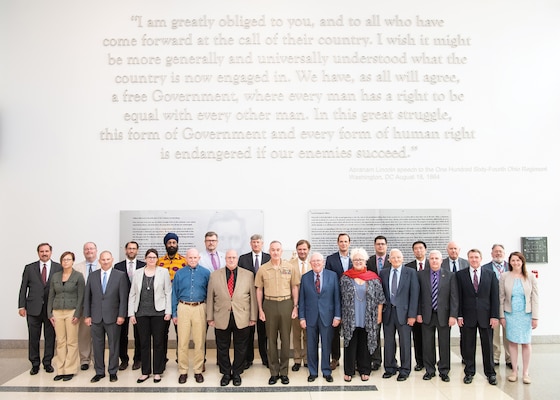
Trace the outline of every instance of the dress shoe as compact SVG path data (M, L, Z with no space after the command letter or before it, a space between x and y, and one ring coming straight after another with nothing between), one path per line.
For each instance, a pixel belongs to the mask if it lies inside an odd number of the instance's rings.
M244 365L244 369L247 370L253 365L253 362L251 361L246 361Z
M73 378L74 374L66 374L68 375L64 375L62 380L65 381L69 381Z
M463 380L464 383L467 384L471 384L473 380L473 376L471 375L465 375L464 379Z
M240 375L234 375L232 379L234 387L235 386L240 386L242 382Z
M91 383L95 383L100 381L101 379L105 378L105 375L104 374L100 375L101 374L96 374L90 381Z
M448 374L440 374L440 377L443 382L450 382L450 378L449 378Z
M307 379L308 382L314 382L317 378L319 376L315 375L309 375Z
M497 385L497 380L495 375L490 375L492 376L488 377L488 381L490 385Z
M153 382L156 383L160 383L161 381L161 376L157 374L155 376L154 374Z
M230 375L226 375L224 374L221 379L220 382L220 386L227 386L231 380L232 379Z
M523 376L522 380L524 384L531 384L531 380L530 376L526 375L524 376Z
M296 363L292 366L291 370L292 368L292 371L296 372L300 370L301 365L300 363Z
M281 375L280 377L281 383L285 385L288 384L289 384L289 380L288 376L284 375Z
M142 375L141 377L137 379L137 383L139 384L145 382L148 378L149 380L149 375Z
M140 369L142 364L141 365L141 361L134 361L133 365L132 366L132 370L136 370Z
M498 361L494 361L494 366L499 366L500 364L500 362Z
M30 371L30 375L34 375L38 374L39 370L39 367L37 366L33 366L35 367L32 367Z
M397 378L397 382L398 380L399 382L407 380L408 376L403 374L399 374Z
M270 385L272 385L276 384L279 378L279 376L271 376L268 381L269 386Z
M382 376L383 379L387 379L390 378L396 374L396 372L385 372Z
M269 365L268 361L263 361L262 363L264 367L268 368L269 366Z
M64 375L57 375L52 379L55 381L59 381L63 379Z
M333 359L330 363L330 367L333 372L335 370L338 365L339 367L339 360L335 359Z
M327 382L332 383L333 381L333 376L331 375L325 375L324 378Z
M195 381L198 383L202 383L204 382L204 378L202 374L195 374L194 377L195 377Z
M185 384L187 380L188 375L186 374L181 374L178 379L178 383L181 384Z
M425 367L422 365L418 364L414 367L414 371L420 371Z
M507 380L510 382L516 382L518 379L517 373L513 373L507 377Z
M513 369L512 363L510 362L506 362L506 364L507 368L512 369Z
M82 364L80 368L81 368L82 371L85 371L89 369L89 364Z
M114 382L118 381L118 379L117 374L110 374L110 382Z
M128 362L122 362L119 366L119 368L118 369L122 371L127 369L129 365Z
M372 370L375 371L379 370L380 368L380 364L373 364L372 366Z
M309 364L305 363L302 365L306 368L308 368L308 365Z
M431 380L434 376L435 378L435 373L431 373L427 372L423 375L423 380Z
M53 373L54 371L54 367L53 369L52 365L48 365L44 366L44 368L47 373Z

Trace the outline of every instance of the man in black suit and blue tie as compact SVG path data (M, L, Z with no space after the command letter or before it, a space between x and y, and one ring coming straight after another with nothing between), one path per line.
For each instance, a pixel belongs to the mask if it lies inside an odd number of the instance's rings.
M85 323L90 326L93 345L95 375L90 381L94 383L105 377L105 363L104 359L105 341L106 334L109 350L109 361L108 370L111 382L116 382L119 363L119 347L121 326L124 322L127 315L128 299L129 292L127 275L123 272L113 268L113 257L109 251L104 251L100 254L99 261L101 268L91 273L87 281L84 299L84 313Z
M325 267L326 270L330 270L336 273L339 280L344 272L352 268L352 263L349 252L350 238L348 234L344 233L340 233L337 239L338 251L328 256L326 260ZM331 348L331 355L332 359L330 365L333 371L339 364L339 360L341 355L340 342L340 325L334 329L334 335Z
M303 275L300 283L299 306L299 314L300 326L307 331L307 358L309 371L308 382L313 382L318 376L318 350L319 336L321 339L321 368L323 376L329 383L333 381L332 372L329 361L331 344L335 327L339 326L341 318L341 306L338 276L332 271L324 269L324 257L319 253L313 253L310 261L312 269Z
M28 345L29 361L33 364L29 374L35 375L39 372L39 368L41 363L40 352L40 344L41 332L43 329L45 342L43 359L42 361L46 372L51 373L55 371L51 364L54 355L55 339L55 332L53 326L48 318L46 309L50 285L50 277L55 273L62 270L61 265L51 260L52 250L52 246L47 243L40 243L37 248L39 260L25 266L24 270L19 294L18 307L18 312L21 317L27 317L28 333L29 331Z

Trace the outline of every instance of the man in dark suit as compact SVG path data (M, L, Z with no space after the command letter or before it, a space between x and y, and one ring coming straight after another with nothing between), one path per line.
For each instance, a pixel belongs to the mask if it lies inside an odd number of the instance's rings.
M250 244L252 252L244 254L239 257L238 264L239 267L249 270L255 275L261 265L269 261L270 261L270 255L262 251L263 244L263 240L262 236L258 234L253 234L250 239ZM258 336L258 344L259 352L263 365L268 367L267 345L267 341L265 323L261 320L257 318L256 328ZM248 347L246 355L246 359L245 370L252 366L254 358L254 346L255 326L251 326Z
M146 263L137 259L139 244L134 241L130 241L125 245L126 259L114 265L114 268L127 274L129 286L128 287L130 291L133 276L135 270L144 267ZM129 317L127 316L121 328L120 341L119 355L121 362L118 370L125 370L129 365L128 346ZM134 341L133 370L137 370L141 367L140 348L140 342L137 324L133 324Z
M119 365L119 349L120 329L127 315L128 295L129 290L126 273L113 269L113 257L109 251L104 251L100 254L99 261L101 268L91 273L87 281L84 299L84 311L85 323L90 326L93 345L95 375L90 381L94 383L105 377L105 363L104 359L105 341L106 334L109 350L109 361L108 370L111 382L117 382L117 372Z
M459 256L461 250L458 244L454 241L450 241L447 245L447 249L448 257L443 260L441 268L454 273L462 269L465 269L469 267L468 261L465 259Z
M389 269L383 269L380 276L385 296L389 301L384 308L383 312L384 348L384 364L385 372L382 377L386 379L395 375L399 370L398 381L405 381L409 376L411 369L411 329L416 320L418 307L419 291L419 286L417 274L414 270L403 266L403 256L401 251L393 248L390 252L390 261L393 266ZM400 368L397 367L396 355L396 336L397 331L399 338L400 360Z
M370 257L366 263L367 270L374 272L378 275L385 268L390 268L391 266L387 252L387 238L382 235L375 236L374 243L375 253ZM380 333L382 328L379 325L377 332L377 341L378 345L372 355L372 370L376 371L382 366L381 343Z
M232 379L234 386L240 386L242 382L241 377L245 366L246 356L250 334L250 326L254 326L258 317L258 312L253 274L245 269L238 267L238 258L236 250L228 250L225 256L226 268L221 268L211 273L207 291L207 320L209 325L215 328L218 363L220 371L223 375L220 382L220 386L227 386ZM232 334L233 338L234 359L232 364L229 353Z
M335 272L340 280L341 277L344 272L352 268L352 262L349 254L350 236L345 233L340 233L337 239L338 251L326 257L325 269ZM339 364L339 360L341 355L340 340L340 325L334 328L333 338L331 348L331 358L330 366L333 371Z
M31 375L35 375L39 372L39 368L41 363L40 352L40 344L41 332L43 329L45 342L43 358L42 362L46 372L51 373L55 371L52 365L52 359L54 355L55 339L55 333L54 328L47 316L47 306L50 284L50 277L55 273L62 270L61 265L51 260L52 250L52 246L47 243L40 243L37 248L39 260L25 266L23 273L19 294L18 307L18 312L21 317L26 317L28 328L28 358L32 365L30 372Z
M499 319L499 293L498 280L493 272L480 268L482 253L477 249L473 249L468 252L469 269L460 270L456 274L459 297L458 325L463 328L463 358L465 362L465 371L464 384L470 384L476 372L475 358L476 350L476 333L478 328L481 343L484 371L489 383L493 386L497 384L496 375L494 367L492 349L492 329L498 325Z
M450 358L450 337L451 327L456 324L458 313L458 292L455 274L441 268L442 262L442 253L437 250L432 250L429 255L429 267L418 273L420 288L420 293L417 322L421 324L423 343L423 358L426 371L423 377L424 380L430 380L435 376L436 362L435 333L437 329L439 354L438 368L440 377L444 382L449 382Z
M418 240L413 243L412 247L415 259L404 266L411 268L416 271L421 271L428 268L428 263L426 257L426 250L427 248L425 242ZM414 368L415 371L421 371L424 367L422 345L422 328L420 323L415 322L412 328L412 332L416 364Z
M338 276L332 271L324 269L324 257L319 253L312 253L311 262L312 270L304 274L300 283L299 302L299 313L300 326L307 331L307 358L309 371L308 382L313 382L318 376L318 350L319 336L321 340L321 368L323 376L329 383L333 381L332 372L329 361L332 337L334 331L333 327L339 326L341 318L341 303Z

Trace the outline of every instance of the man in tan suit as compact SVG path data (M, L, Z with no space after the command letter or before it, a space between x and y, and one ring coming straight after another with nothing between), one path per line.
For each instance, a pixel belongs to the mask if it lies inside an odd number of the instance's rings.
M220 372L223 374L220 385L227 386L232 379L235 386L241 386L241 379L240 375L244 369L247 349L250 336L250 326L255 326L258 315L253 273L237 266L238 256L236 250L229 250L226 254L226 268L222 268L211 273L208 285L207 300L207 315L208 325L214 327ZM234 360L232 365L229 354L231 339L233 333Z
M292 339L294 351L294 364L292 367L292 371L298 371L300 368L303 360L304 367L307 367L306 330L301 328L299 320L297 318L292 321ZM307 240L303 239L297 242L296 247L297 257L294 257L290 262L299 269L301 276L311 269L308 259L309 252L311 247L310 243Z

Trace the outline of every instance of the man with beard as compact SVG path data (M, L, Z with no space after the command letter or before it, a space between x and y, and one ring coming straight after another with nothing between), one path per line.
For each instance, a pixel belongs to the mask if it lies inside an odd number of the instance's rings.
M166 248L167 254L159 258L158 262L158 266L165 268L169 271L171 283L172 283L176 272L187 265L186 259L178 253L178 243L179 239L176 233L169 232L165 236L163 241ZM167 361L168 339L168 333L171 320L165 321L166 325L165 332L164 349L166 362ZM175 324L175 329L177 334L177 328Z

